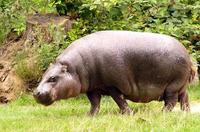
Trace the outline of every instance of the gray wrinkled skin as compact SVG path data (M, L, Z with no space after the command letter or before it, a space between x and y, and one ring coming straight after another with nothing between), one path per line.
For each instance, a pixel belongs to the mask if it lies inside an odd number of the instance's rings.
M76 96L82 93L86 93L92 105L90 113L92 115L98 113L101 95L110 95L118 105L122 113L128 113L132 110L128 106L125 99L135 102L149 102L153 100L164 100L165 104L163 110L170 111L172 110L178 100L181 104L181 109L188 111L189 109L189 105L186 86L191 75L191 60L185 48L175 39L169 36L151 33L145 33L125 31L101 31L86 36L75 41L58 56L55 63L51 65L44 75L43 78L35 92L35 96L38 102L48 105L57 100ZM53 76L55 77L59 76L55 82L48 82L48 79Z

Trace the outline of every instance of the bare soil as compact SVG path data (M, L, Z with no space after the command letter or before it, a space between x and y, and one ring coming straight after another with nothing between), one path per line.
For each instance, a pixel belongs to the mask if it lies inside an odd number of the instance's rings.
M190 102L190 109L191 111L189 112L194 113L200 113L200 103L198 102ZM182 111L180 109L180 105L176 105L176 108L175 106L174 111Z
M34 40L37 40L38 36L40 37L42 32L44 35L41 37L47 42L51 42L53 38L48 30L49 25L55 25L60 26L65 29L64 30L65 34L69 29L71 29L73 21L71 19L70 21L68 17L61 16L54 14L36 14L28 16L26 23L27 23L26 28L26 30L23 35L19 36L12 32L8 35L5 45L4 43L0 48L0 104L2 103L6 103L17 98L20 93L25 90L27 86L24 81L20 78L19 78L15 72L14 65L15 67L15 57L19 51L23 50L27 48L26 44L30 42L38 44L36 43L38 42ZM42 30L37 30L40 29Z
M14 68L14 60L17 53L19 51L23 48L23 41L21 40L18 41L12 40L11 41L3 45L0 49L0 103L6 103L14 99L22 92L24 85L22 79L19 78L16 74Z

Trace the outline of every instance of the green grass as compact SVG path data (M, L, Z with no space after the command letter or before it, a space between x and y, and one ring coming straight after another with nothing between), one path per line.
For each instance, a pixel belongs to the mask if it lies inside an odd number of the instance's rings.
M61 131L98 131L102 132L107 131L143 131L167 132L172 131L198 131L200 128L200 113L192 113L176 112L164 113L160 111L164 102L153 102L144 104L138 103L129 102L129 105L136 111L136 115L122 115L118 113L118 108L114 102L110 97L105 97L102 99L100 112L97 116L93 117L87 116L87 112L89 111L90 105L88 101L84 95L80 97L72 99L59 101L48 107L46 107L36 103L32 96L25 94L15 101L7 105L0 106L0 131L8 132L13 131L23 131L27 132L43 131L47 132L52 131L60 132ZM200 86L190 89L190 98L191 102L200 102Z

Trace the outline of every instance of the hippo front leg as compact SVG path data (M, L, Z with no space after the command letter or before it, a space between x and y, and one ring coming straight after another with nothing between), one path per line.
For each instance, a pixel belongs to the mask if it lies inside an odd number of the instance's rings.
M95 91L90 91L92 92L87 92L87 96L91 104L91 108L89 114L90 115L92 116L95 115L99 112L100 106L101 94L99 92Z
M123 114L131 114L132 112L131 108L129 107L127 102L124 98L123 95L118 89L114 88L109 88L109 93L114 100L117 104L120 109L120 112Z

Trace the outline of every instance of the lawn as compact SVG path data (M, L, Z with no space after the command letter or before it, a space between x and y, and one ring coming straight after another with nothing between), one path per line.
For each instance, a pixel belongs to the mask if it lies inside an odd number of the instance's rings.
M48 107L46 107L36 103L32 96L28 94L24 94L17 100L9 104L0 106L0 132L23 131L27 132L52 131L60 132L61 131L94 131L98 131L102 132L107 131L124 131L122 132L131 131L151 131L155 132L184 131L192 131L192 132L200 130L200 113L188 113L177 111L166 113L160 111L164 102L153 102L144 104L138 103L129 102L129 105L137 112L133 115L122 115L118 113L118 108L114 102L110 97L105 97L102 99L100 112L97 116L93 117L88 116L87 113L89 111L90 105L88 101L84 95L77 98L66 100L59 101ZM190 88L189 92L191 104L198 102L200 103L200 86Z

